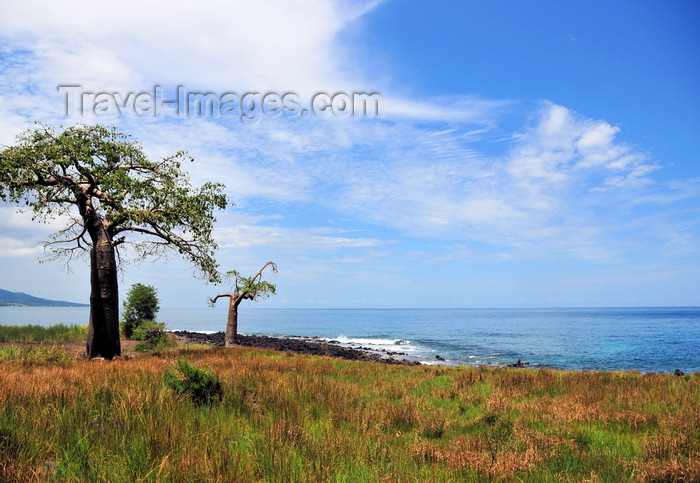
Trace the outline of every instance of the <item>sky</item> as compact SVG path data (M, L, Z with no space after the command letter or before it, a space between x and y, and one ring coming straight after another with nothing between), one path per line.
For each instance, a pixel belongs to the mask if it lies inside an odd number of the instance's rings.
M235 205L217 213L215 230L220 268L252 275L269 259L280 269L268 277L278 292L260 307L523 307L700 305L700 8L695 1L539 1L283 0L199 2L101 2L26 1L0 3L0 149L38 120L63 128L79 123L112 125L133 137L153 160L185 149L196 160L186 168L193 183L222 182ZM0 204L0 288L47 298L88 302L89 272L85 261L48 261L42 242L63 226L60 219L40 225L10 204ZM122 253L121 295L135 282L156 286L163 307L206 307L206 298L229 289L194 277L190 265L176 257L135 263L128 249ZM219 102L234 99L232 111L184 112L177 87L184 93L211 93ZM380 112L348 113L346 103L357 93L379 95ZM319 94L333 103L322 113L312 101ZM143 104L127 103L143 92Z

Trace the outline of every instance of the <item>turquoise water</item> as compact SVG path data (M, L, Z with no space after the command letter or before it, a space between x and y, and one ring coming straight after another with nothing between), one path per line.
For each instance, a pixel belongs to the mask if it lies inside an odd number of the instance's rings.
M700 371L700 307L529 309L276 309L241 306L238 332L252 334L315 336L339 341L347 345L404 352L411 358L426 363L437 363L435 355L439 355L452 365L503 365L520 359L535 367L581 370L629 370L670 372L677 369L687 372ZM7 325L73 323L86 324L89 311L85 308L60 308L0 307L0 323ZM217 331L225 329L226 310L222 308L162 309L158 318L174 330Z

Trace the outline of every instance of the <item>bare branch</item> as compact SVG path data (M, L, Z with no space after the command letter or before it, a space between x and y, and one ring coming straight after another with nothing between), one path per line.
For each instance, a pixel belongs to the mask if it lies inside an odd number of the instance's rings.
M261 278L262 277L262 273L265 269L266 267L271 266L271 271L272 269L273 273L277 273L277 267L275 263L271 261L267 261L251 280L254 283L257 278Z
M47 246L62 243L69 243L76 242L77 244L76 248L83 248L80 244L81 240L87 244L84 237L87 232L87 228L77 221L73 221L75 222L67 228L63 229L56 234L53 241L44 243ZM55 239L64 234L72 231L77 226L82 228L79 234L72 238L68 239L61 240Z
M212 305L216 303L219 298L229 297L230 298L235 296L235 294L229 294L219 294L212 298L207 299L209 300L209 301Z

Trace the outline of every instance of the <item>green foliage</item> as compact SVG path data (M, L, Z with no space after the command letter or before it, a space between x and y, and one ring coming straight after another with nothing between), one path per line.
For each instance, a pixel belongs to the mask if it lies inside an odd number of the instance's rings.
M141 320L133 332L132 339L135 340L143 341L155 344L165 336L165 324L156 322L151 320Z
M214 221L213 210L227 207L227 198L220 183L206 183L196 190L191 186L188 177L181 168L181 162L193 160L183 152L155 161L149 160L138 143L129 140L129 136L116 131L114 127L79 125L60 130L38 123L36 127L17 137L17 144L0 151L0 200L21 204L33 212L35 219L49 221L65 215L70 223L54 235L50 246L56 255L74 256L74 250L89 247L96 232L103 230L115 247L126 241L125 233L143 237L132 241L140 257L164 255L169 248L189 259L199 270L213 280L219 278L213 254L217 246L211 235Z
M178 394L187 394L196 406L206 405L210 406L220 401L223 395L223 391L221 383L215 375L207 371L193 367L184 359L179 359L176 364L176 370L180 373L181 377L168 371L165 375L165 383Z
M269 266L273 273L277 273L277 265L273 262L267 261L256 274L250 277L242 277L238 271L234 270L230 270L224 275L223 279L233 279L234 285L230 294L220 295L208 301L213 306L218 298L222 296L233 297L239 304L243 299L256 300L268 297L276 293L276 286L262 279L263 272Z
M62 324L46 327L36 325L16 326L6 326L0 324L0 342L50 342L54 343L63 342L78 342L86 339L87 333L87 327L83 326L73 325L69 326Z
M142 322L155 320L156 315L159 309L159 300L157 296L157 291L153 286L136 283L130 289L123 303L123 307L121 329L123 334L126 338L140 340L146 339L134 337L134 334Z
M237 328L237 309L240 303L244 300L257 300L261 298L265 298L276 293L276 286L262 279L263 272L268 266L275 273L277 273L277 266L273 261L267 261L256 274L250 277L242 277L236 270L232 270L227 273L225 278L233 278L235 285L235 289L232 289L230 293L219 294L214 297L209 299L210 306L214 306L217 300L221 297L228 297L230 300L225 341L225 345L228 346L235 344Z
M156 315L159 309L159 300L157 296L157 291L153 286L136 283L131 287L123 304L121 330L124 336L129 339L143 341L134 347L135 352L145 352L166 347L169 342L165 329L165 324L154 321Z
M248 277L242 277L239 272L235 270L232 270L226 273L227 278L234 278L237 293L245 293L250 294L250 299L261 298L266 298L276 293L276 287L275 285L263 280L255 281L261 277L259 275ZM276 272L276 267L272 270Z
M142 320L132 334L132 339L142 341L142 342L134 347L134 350L138 352L146 352L151 350L164 348L171 344L167 334L165 331L165 324L156 322L151 320Z

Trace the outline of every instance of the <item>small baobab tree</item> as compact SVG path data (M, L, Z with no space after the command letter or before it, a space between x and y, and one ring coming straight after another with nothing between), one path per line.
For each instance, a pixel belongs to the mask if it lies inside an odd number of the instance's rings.
M273 273L277 273L277 267L274 262L268 261L261 268L253 277L242 277L239 272L232 270L226 273L225 278L233 279L234 285L230 293L225 293L219 294L209 300L210 305L214 306L219 298L228 297L229 299L228 317L225 338L225 347L235 345L237 336L237 327L238 307L243 300L257 300L268 297L276 293L276 286L262 279L263 272L269 266Z

